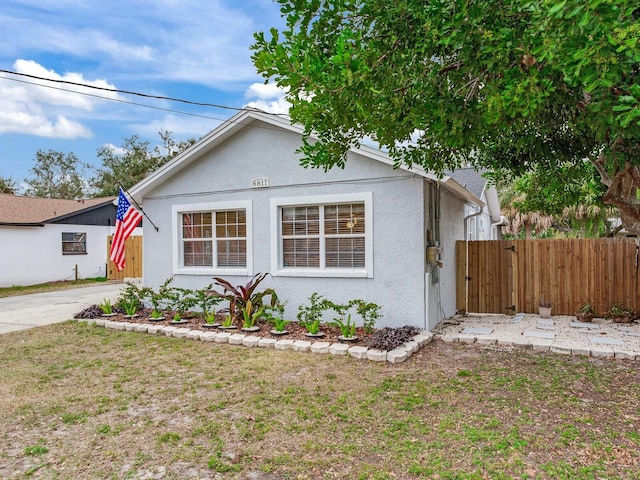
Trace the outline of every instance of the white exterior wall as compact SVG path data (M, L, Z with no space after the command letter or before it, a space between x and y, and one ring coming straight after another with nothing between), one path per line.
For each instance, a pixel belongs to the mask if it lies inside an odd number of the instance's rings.
M299 167L299 158L294 152L300 143L300 135L260 123L264 128L248 127L150 192L144 199L145 212L159 228L158 232L148 228L144 238L144 284L156 288L172 275L176 286L200 288L212 283L212 274L176 274L173 265L173 246L179 236L172 226L174 222L172 211L179 205L242 201L251 201L253 267L248 276L260 272L272 272L270 199L274 198L326 196L364 192L372 194L373 251L373 278L267 277L262 286L274 288L281 299L287 301L285 316L294 319L300 304L306 303L308 296L315 291L336 303L358 298L379 304L382 308L383 317L377 326L425 325L424 250L423 178L408 172L394 169L379 162L352 154L344 170L336 168L326 172ZM260 177L268 178L269 188L250 189L251 180ZM220 275L235 284L246 283L247 277Z
M440 247L439 258L443 267L433 267L427 266L425 277L427 305L425 315L427 319L427 329L431 330L442 320L455 314L456 310L456 266L455 245L456 241L464 239L464 215L466 207L464 202L441 187L440 192ZM438 282L434 283L432 277L434 269L437 269Z
M7 287L17 285L29 285L54 281L75 279L75 269L77 264L79 278L88 278L106 276L107 248L107 236L113 233L114 227L58 224L46 224L42 227L30 227L0 226L0 252L3 252L3 266L0 270L0 287ZM82 232L87 234L87 254L71 255L62 255L62 232ZM141 234L142 229L138 228L134 235Z
M484 191L480 198L485 204L481 214L468 220L467 231L468 229L468 240L496 240L500 238L498 227L492 225L493 222L491 216L487 203L487 199ZM466 204L464 217L477 213L479 207Z

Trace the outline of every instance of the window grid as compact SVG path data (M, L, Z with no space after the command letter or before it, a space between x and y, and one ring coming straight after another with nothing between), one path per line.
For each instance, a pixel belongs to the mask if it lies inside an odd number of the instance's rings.
M182 225L183 263L185 267L246 267L246 210L236 210L209 212L193 212L181 214ZM215 229L213 223L215 217Z
M233 211L220 211L216 212L217 261L217 267L246 267L246 212L243 210L235 210Z
M287 268L303 267L323 269L330 268L365 268L365 254L364 203L306 206L281 207L282 267ZM319 225L324 225L321 232Z

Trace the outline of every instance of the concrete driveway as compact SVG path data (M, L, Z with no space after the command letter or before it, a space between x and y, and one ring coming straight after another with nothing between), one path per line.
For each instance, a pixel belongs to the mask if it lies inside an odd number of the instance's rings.
M106 284L93 285L64 290L0 298L0 334L61 322L72 319L74 315L91 305L102 303L106 298L114 302L124 285L120 283L110 283Z

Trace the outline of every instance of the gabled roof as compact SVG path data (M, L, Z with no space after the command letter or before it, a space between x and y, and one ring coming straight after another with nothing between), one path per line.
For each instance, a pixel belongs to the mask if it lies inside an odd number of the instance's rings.
M128 190L136 201L141 203L146 194L162 183L168 178L186 168L188 165L254 122L259 121L302 135L304 130L300 125L292 124L287 118L251 109L245 109L238 113L206 135L192 146L168 162L134 186ZM466 189L450 176L440 178L418 166L408 167L400 166L404 170L440 183L451 191L456 196L480 206L484 206L484 202L477 196ZM351 149L351 151L368 158L393 166L394 162L386 153L381 150L362 145L358 148Z
M482 198L483 194L491 217L494 222L498 222L502 219L500 209L500 204L496 188L482 175L489 170L484 169L476 170L473 168L463 168L458 170L446 172L466 189L479 198Z
M106 197L78 200L53 199L23 196L8 194L0 194L0 225L16 225L33 226L42 225L51 221L70 214L92 209L114 201L115 197Z
M461 185L480 199L489 181L481 175L488 170L476 170L472 168L464 168L453 171L448 171L447 174L456 180Z

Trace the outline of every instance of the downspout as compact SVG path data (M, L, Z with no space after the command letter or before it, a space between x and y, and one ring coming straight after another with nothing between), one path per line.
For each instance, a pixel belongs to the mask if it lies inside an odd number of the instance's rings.
M501 217L500 221L491 224L492 230L492 237L497 237L491 239L495 240L499 240L497 233L498 233L498 227L501 227L506 225L506 221L505 216L501 216Z
M468 221L472 218L479 216L483 213L483 207L480 207L479 211L473 214L467 215L464 219L464 227L465 247L466 251L465 272L465 313L468 314L468 306L469 302L468 297L469 283L469 261L468 254L469 250L468 227Z

